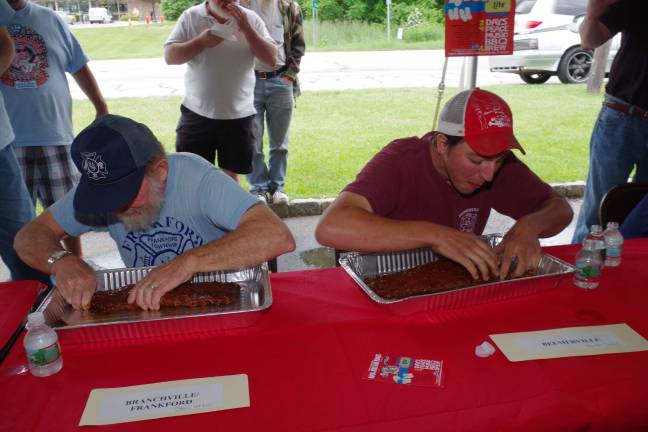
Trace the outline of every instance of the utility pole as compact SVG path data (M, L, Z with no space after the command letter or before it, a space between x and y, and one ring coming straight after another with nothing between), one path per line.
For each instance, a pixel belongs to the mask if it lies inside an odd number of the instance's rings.
M313 44L316 48L318 44L318 18L319 0L312 0L313 25Z
M387 21L387 37L388 41L391 40L391 10L390 12L391 6L391 0L384 0L386 1Z

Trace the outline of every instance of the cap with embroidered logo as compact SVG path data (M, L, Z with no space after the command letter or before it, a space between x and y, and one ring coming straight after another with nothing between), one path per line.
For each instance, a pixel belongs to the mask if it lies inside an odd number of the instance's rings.
M474 151L483 156L493 156L511 149L518 149L525 154L523 149L513 134L513 120L510 108L504 100L495 94L478 88L463 91L452 97L444 106L440 114L438 132L448 135L461 136Z
M155 158L159 147L158 141L148 127L131 119L116 115L109 114L100 117L87 127L74 139L71 149L72 159L82 175L76 190L73 202L74 208L77 212L98 214L112 212L125 207L136 198L145 173L147 163Z

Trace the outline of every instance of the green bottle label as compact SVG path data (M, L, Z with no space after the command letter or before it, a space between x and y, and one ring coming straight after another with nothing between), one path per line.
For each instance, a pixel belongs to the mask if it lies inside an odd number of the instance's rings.
M40 349L36 350L27 350L27 356L29 361L32 365L39 366L43 366L48 364L56 360L60 357L60 348L58 342L55 343L45 348Z

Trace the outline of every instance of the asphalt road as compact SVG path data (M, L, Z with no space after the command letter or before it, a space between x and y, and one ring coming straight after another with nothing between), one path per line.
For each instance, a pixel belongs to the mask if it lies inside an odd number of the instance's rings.
M443 50L403 50L396 51L324 52L307 53L303 58L300 76L303 91L341 90L348 89L425 87L437 88L441 79L444 60ZM183 78L185 66L171 66L166 64L162 58L151 59L91 61L90 66L99 83L104 96L108 98L184 95L184 83ZM479 57L478 63L477 86L500 84L524 84L517 75L511 74L489 72L488 57ZM461 77L463 58L450 58L446 75L446 87L461 87L462 82ZM73 98L81 98L85 97L72 78L68 77ZM558 82L557 78L553 77L549 82Z

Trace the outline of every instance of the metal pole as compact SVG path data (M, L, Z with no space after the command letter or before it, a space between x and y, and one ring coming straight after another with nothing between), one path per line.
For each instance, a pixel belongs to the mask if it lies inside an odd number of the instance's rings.
M313 44L316 48L318 44L318 33L317 29L318 25L318 9L313 9Z
M467 85L467 89L471 89L476 87L477 68L478 56L466 57L466 69L467 79L466 81Z
M387 37L388 41L391 40L391 14L390 12L391 0L386 0L387 20Z

